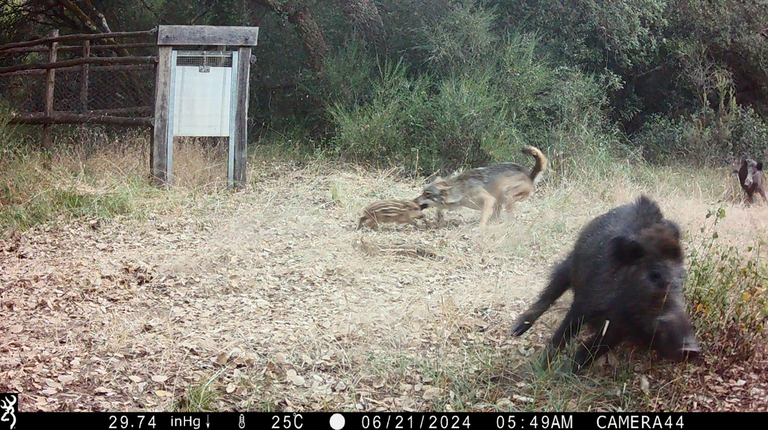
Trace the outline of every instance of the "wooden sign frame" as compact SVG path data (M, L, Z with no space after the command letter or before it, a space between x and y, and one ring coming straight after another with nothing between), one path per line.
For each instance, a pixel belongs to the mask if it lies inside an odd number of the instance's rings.
M231 188L241 188L247 183L246 172L247 142L247 117L250 63L251 63L251 48L257 44L258 34L258 27L173 26L160 25L158 29L158 60L156 76L154 126L152 137L152 149L150 159L152 179L158 185L165 186L173 184L172 164L173 128L171 117L172 84L173 54L174 48L194 46L202 48L206 46L229 47L236 50L236 63L231 64L236 74L235 97L230 100L234 114L230 131L230 149L228 159L228 183Z

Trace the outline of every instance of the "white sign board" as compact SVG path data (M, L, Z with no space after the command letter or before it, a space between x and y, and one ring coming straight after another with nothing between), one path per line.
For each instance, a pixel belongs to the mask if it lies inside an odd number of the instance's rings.
M230 136L230 126L232 75L232 67L209 67L203 72L199 66L176 66L174 80L177 90L173 93L174 98L173 103L176 109L173 119L173 134L177 136Z

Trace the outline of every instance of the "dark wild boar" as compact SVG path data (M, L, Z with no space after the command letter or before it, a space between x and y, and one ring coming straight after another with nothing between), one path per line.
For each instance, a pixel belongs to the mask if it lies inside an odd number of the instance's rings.
M737 171L742 189L746 192L748 203L753 204L753 195L756 191L762 196L764 201L768 202L764 191L765 185L765 179L762 167L762 163L748 158L742 160L741 165Z
M567 289L573 289L574 297L571 307L560 326L551 339L549 353L556 352L566 345L580 330L583 323L596 332L576 353L573 370L578 371L597 357L624 341L657 350L662 357L681 360L696 356L700 349L685 309L682 287L685 274L679 228L676 224L664 218L657 204L643 195L636 202L615 208L591 221L582 231L570 254L555 267L549 283L533 306L518 319L512 331L514 335L521 336Z

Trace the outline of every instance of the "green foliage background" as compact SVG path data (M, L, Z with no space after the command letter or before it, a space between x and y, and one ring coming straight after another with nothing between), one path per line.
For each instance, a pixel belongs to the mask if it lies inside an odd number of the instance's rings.
M696 165L723 165L743 156L762 158L766 148L768 102L768 31L768 3L730 0L701 1L645 0L598 1L542 0L346 0L335 2L283 0L191 0L186 2L117 0L89 2L109 21L112 31L141 30L164 24L250 25L261 27L252 79L250 115L252 140L289 145L291 149L330 155L364 163L402 166L410 173L421 175L499 160L531 162L518 153L521 145L534 144L563 163L577 164L597 154L620 157L638 153L653 163L683 162ZM0 43L23 40L57 27L62 34L89 32L58 0L9 1L1 0ZM313 52L317 37L307 35L302 23L316 24L326 51ZM0 62L6 65L25 60L6 55ZM312 66L313 54L322 57L321 67ZM85 10L87 2L73 1Z

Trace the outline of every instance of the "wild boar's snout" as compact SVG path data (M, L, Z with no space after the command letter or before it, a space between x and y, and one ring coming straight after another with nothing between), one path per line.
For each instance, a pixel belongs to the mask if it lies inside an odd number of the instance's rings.
M752 174L751 170L748 174L748 175L744 180L744 186L749 187L751 186L753 182Z
M701 352L700 346L697 340L696 340L695 336L692 335L685 338L681 350L685 358L692 358L697 356Z
M658 318L657 330L653 344L663 357L674 360L681 361L689 360L697 357L701 349L694 333L693 327L685 311L683 306L673 306L665 315ZM682 294L678 292L675 294Z

